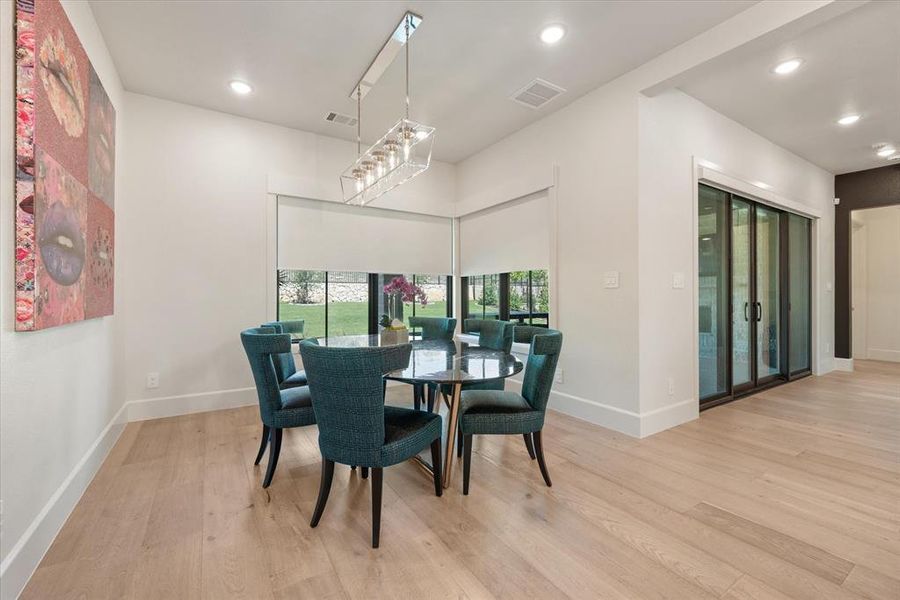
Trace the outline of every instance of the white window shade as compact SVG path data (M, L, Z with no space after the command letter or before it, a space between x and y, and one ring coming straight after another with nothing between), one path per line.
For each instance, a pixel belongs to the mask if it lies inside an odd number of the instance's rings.
M329 202L278 196L278 269L287 269L432 274L450 274L452 270L452 219L369 207L352 206Z
M461 274L465 276L515 271L547 269L549 265L550 247L549 228L550 224L549 199L547 189L516 200L510 201L460 218L460 258Z

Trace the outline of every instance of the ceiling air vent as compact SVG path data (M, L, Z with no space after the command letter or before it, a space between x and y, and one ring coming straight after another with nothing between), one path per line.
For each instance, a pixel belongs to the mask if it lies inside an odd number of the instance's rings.
M538 109L565 91L565 89L544 80L537 78L513 94L510 98L516 102L533 109Z
M351 116L338 113L333 111L326 114L325 119L326 121L350 127L355 127L357 124L357 118Z

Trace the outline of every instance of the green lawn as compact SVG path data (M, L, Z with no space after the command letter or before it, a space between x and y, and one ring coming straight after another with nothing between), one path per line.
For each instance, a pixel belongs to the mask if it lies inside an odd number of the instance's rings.
M363 334L368 333L368 302L335 302L329 304L328 309L329 325L329 335L340 335ZM300 319L305 320L304 337L320 337L325 335L325 308L323 304L311 305L301 305L281 303L279 309L279 320L295 320ZM424 307L417 306L415 312L417 316L446 316L446 303L442 301L430 303ZM411 308L407 305L404 313L407 317L412 314Z

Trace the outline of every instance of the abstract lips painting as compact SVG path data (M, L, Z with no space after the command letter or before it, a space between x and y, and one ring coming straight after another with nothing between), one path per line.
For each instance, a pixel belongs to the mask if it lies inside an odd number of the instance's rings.
M115 111L76 34L58 0L16 0L16 268L16 331L36 330L112 314L114 294Z

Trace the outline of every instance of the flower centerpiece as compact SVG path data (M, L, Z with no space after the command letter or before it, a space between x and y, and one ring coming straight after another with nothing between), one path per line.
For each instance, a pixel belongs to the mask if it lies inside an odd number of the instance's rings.
M388 313L382 315L379 323L382 327L381 336L382 345L407 343L409 339L408 329L402 320L402 308L404 303L412 303L419 302L423 307L427 305L427 296L422 288L410 282L404 276L400 275L395 277L382 288L387 297L386 301Z

